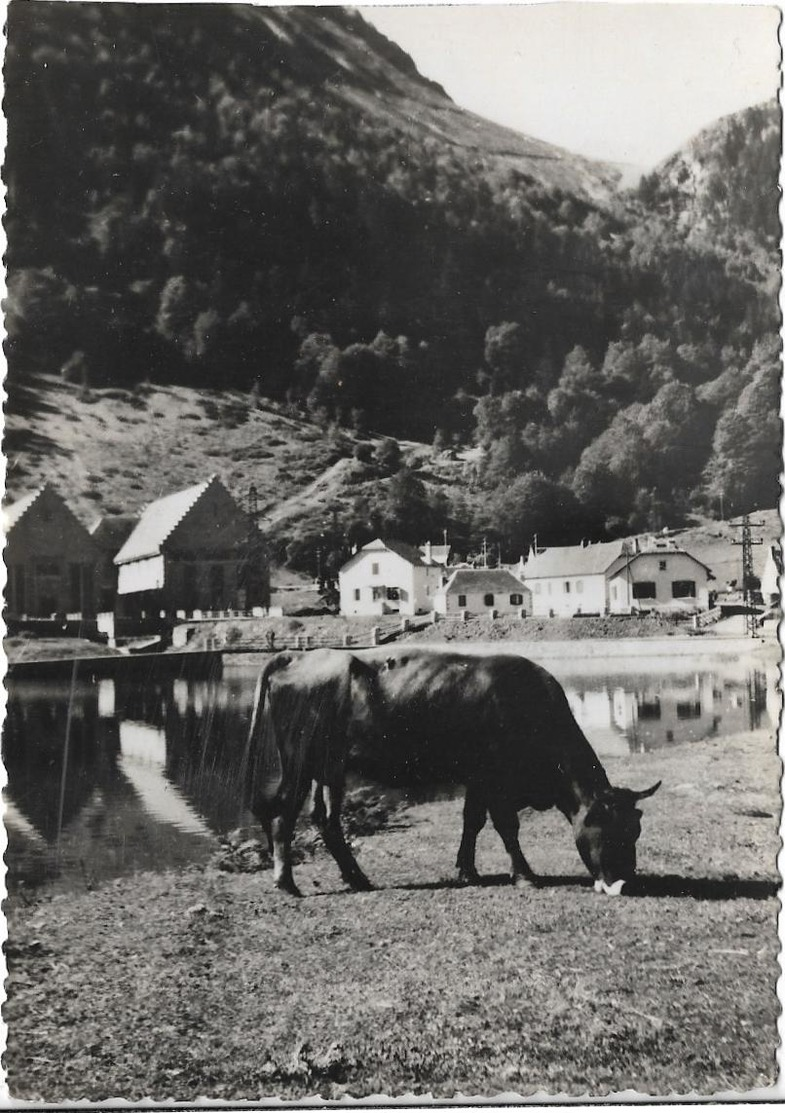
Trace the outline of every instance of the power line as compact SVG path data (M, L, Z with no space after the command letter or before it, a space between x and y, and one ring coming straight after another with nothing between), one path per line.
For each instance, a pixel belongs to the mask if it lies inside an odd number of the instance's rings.
M756 637L757 623L757 616L753 609L752 582L754 575L752 556L752 546L764 544L761 538L752 538L752 529L762 527L764 522L751 522L748 514L744 514L741 522L729 523L731 528L741 528L741 539L732 541L733 545L742 546L742 583L745 624L745 633L752 637Z

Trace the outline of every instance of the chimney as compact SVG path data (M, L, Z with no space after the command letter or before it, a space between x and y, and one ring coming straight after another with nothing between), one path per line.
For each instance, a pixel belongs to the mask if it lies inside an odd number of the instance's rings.
M425 550L425 559L427 563L432 563L432 545L431 541L427 541L424 546Z

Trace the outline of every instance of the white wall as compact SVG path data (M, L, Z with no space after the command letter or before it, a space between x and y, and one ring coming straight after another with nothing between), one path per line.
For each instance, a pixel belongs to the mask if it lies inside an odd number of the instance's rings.
M493 608L500 615L513 615L519 618L522 614L531 614L529 592L521 585L517 594L523 598L523 604L511 604L510 599L512 592L493 591L494 601L492 608L484 602L486 592L465 592L466 605L459 605L459 593L455 591L445 592L442 588L434 597L434 610L441 614L450 615L456 615L465 610L474 615L481 615L486 614Z
M653 609L676 602L692 605L697 609L706 610L709 606L708 570L688 554L663 550L658 552L639 554L613 577L610 584L610 609L612 613L628 612L633 607L640 609ZM683 597L673 599L673 581L695 581L695 598ZM655 598L635 598L632 585L642 582L655 583Z
M525 580L525 586L531 591L533 616L549 617L552 611L555 617L569 617L579 613L605 613L607 606L606 576L599 574L593 575L557 576L539 579Z
M386 550L374 550L360 553L354 563L339 573L340 607L342 615L379 615L393 613L408 615L430 611L433 606L433 596L441 582L441 569L437 566L431 567L413 565L397 554ZM398 589L399 600L387 599L387 589ZM359 598L354 597L359 591Z

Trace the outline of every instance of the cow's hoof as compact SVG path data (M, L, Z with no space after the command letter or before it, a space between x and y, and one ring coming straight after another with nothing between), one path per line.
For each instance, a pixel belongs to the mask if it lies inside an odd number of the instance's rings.
M511 882L516 888L527 889L539 887L539 878L532 874L526 875L518 874L511 876Z
M359 877L345 878L345 879L353 891L358 892L367 892L374 891L374 885L368 878L363 875Z
M294 897L300 898L302 897L302 893L293 881L276 881L275 886L278 890Z
M458 874L458 882L465 885L480 885L480 876L476 870L459 869Z

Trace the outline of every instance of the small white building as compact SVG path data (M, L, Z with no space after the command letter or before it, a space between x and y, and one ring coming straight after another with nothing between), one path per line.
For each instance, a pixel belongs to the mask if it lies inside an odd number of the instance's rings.
M777 606L780 602L780 594L779 579L783 574L783 558L781 545L777 543L768 547L766 558L761 578L761 595L765 606Z
M510 571L502 569L485 569L459 568L437 592L433 601L433 608L438 614L455 615L465 612L471 615L514 615L521 618L531 613L531 592Z
M522 579L532 593L532 612L534 616L568 617L583 614L629 614L636 611L660 610L689 611L709 609L709 581L713 578L709 568L685 551L677 548L672 540L656 538L645 541L621 540L615 542L551 548L530 556L522 566Z
M695 557L666 540L653 539L637 552L625 556L609 576L609 609L611 613L627 613L652 610L689 612L709 609L709 583L713 578L710 569Z
M433 611L433 596L442 584L443 568L433 560L429 560L416 548L402 542L375 539L354 554L339 570L340 612L346 616L378 616L390 614L412 615Z
M613 569L624 563L624 541L550 548L537 553L531 553L522 566L522 578L532 597L531 612L534 616L569 617L579 614L605 614L610 608L609 577Z

